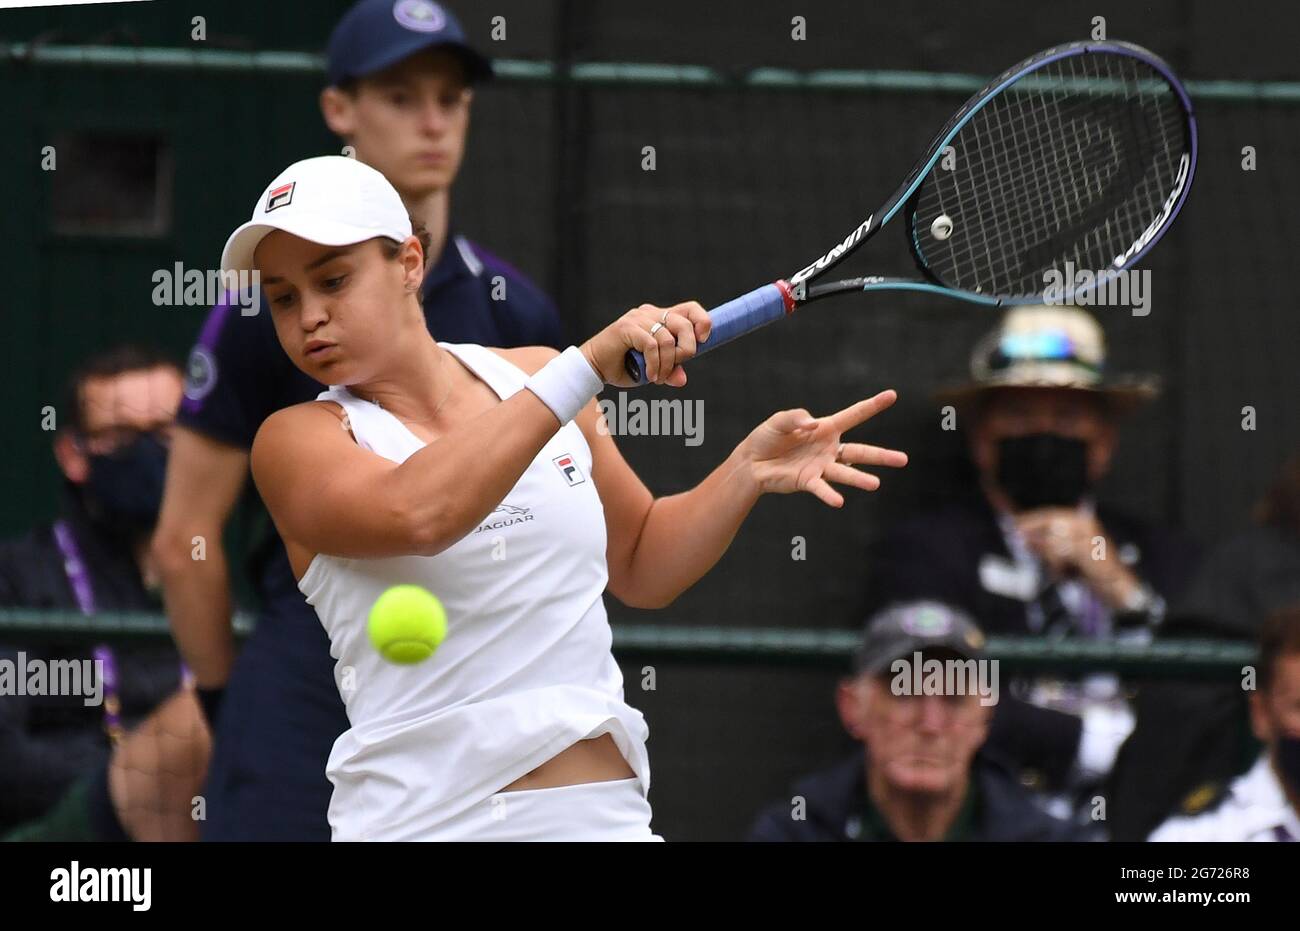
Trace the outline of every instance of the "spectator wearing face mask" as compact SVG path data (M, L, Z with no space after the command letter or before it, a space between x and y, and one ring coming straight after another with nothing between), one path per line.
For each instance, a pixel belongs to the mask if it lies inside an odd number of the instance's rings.
M18 676L66 660L100 662L97 688L86 682L80 695L35 695L36 688L9 689L0 695L0 835L24 822L12 839L54 840L188 839L198 834L189 807L206 765L208 737L192 693L182 688L183 672L179 656L170 644L107 644L79 638L67 642L0 646L0 656ZM170 431L182 394L182 373L168 357L147 348L127 345L93 356L71 376L53 449L62 477L58 518L0 546L0 607L80 611L91 620L100 612L161 611L160 585L149 554L149 538L161 501Z
M1261 630L1256 688L1249 696L1251 726L1256 737L1264 744L1264 751L1249 771L1232 781L1205 810L1193 816L1180 815L1165 822L1148 838L1152 841L1300 841L1300 604L1272 615Z
M915 598L938 598L965 609L992 635L1039 635L1056 638L1149 638L1165 617L1167 603L1180 593L1195 570L1198 549L1177 532L1112 508L1097 499L1095 488L1109 470L1117 448L1121 418L1158 394L1153 378L1114 376L1107 372L1104 337L1099 323L1082 309L1065 306L1013 308L972 353L970 382L938 393L939 402L956 406L979 484L970 500L909 519L886 534L871 557L870 605L874 607ZM1095 675L1076 681L1045 679L1016 681L993 722L991 743L1025 766L1023 778L1049 789L1095 785L1111 769L1117 750L1134 725L1126 697L1115 676Z
M1249 702L1237 672L1229 670L1225 678L1162 679L1143 684L1135 703L1136 727L1118 757L1108 791L1111 839L1139 842L1171 814L1196 815L1220 797L1224 786L1251 766L1260 751L1250 728ZM1196 578L1172 608L1160 634L1169 638L1208 637L1256 642L1266 618L1300 603L1300 460L1298 456L1285 465L1255 509L1253 526L1217 545L1205 558Z

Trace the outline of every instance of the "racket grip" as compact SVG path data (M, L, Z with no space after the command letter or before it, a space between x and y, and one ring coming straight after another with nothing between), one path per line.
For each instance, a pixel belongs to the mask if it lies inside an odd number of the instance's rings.
M710 310L711 330L708 339L697 347L696 358L736 338L792 313L796 304L786 281L779 281L758 288ZM644 355L638 350L629 350L625 357L625 370L636 385L646 384Z

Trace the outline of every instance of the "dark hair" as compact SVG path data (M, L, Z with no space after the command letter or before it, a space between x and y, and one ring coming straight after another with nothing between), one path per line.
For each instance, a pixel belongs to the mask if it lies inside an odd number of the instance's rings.
M413 234L419 241L423 251L426 272L432 264L433 258L430 254L432 238L424 224L410 217ZM383 236L379 241L383 255L390 260L395 260L400 253L401 244ZM419 293L423 298L423 281L422 281Z
M73 370L66 383L63 410L70 426L76 432L84 432L86 425L83 392L87 382L93 379L108 378L132 372L147 371L162 367L170 368L183 377L182 369L173 358L157 347L139 344L126 343L98 352L86 359Z
M1300 534L1300 456L1285 465L1280 475L1258 506L1256 512L1257 519L1262 525L1293 533Z
M1274 612L1265 622L1261 629L1259 639L1258 686L1261 691L1269 690L1274 682L1278 664L1283 656L1300 653L1300 604Z

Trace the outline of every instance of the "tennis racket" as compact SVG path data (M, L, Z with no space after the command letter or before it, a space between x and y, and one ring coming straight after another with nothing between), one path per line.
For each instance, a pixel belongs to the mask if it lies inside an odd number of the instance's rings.
M1140 260L1166 232L1186 199L1195 170L1197 150L1196 126L1189 97L1167 64L1144 48L1119 41L1082 41L1047 49L1005 71L968 100L948 121L904 182L885 203L823 256L791 275L711 309L712 334L697 350L697 356L792 313L806 303L847 292L905 290L929 292L992 307L1044 302L1054 280L1052 299L1065 304L1074 294L1100 287ZM920 278L866 277L821 281L827 272L899 215ZM628 374L638 384L645 384L644 355L631 349L624 360ZM1090 272L1088 288L1073 289L1065 263Z

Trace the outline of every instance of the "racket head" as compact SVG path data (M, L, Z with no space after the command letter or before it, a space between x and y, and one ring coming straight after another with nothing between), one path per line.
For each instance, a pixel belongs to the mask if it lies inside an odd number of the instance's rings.
M1167 64L1146 49L1124 42L1078 42L1043 51L1006 71L965 103L936 137L928 153L884 209L883 224L903 209L909 246L917 265L929 280L947 290L979 295L1003 304L1069 301L1074 294L1072 269L1090 271L1090 287L1100 287L1139 261L1167 231L1186 199L1195 170L1197 150L1196 124L1189 96Z

